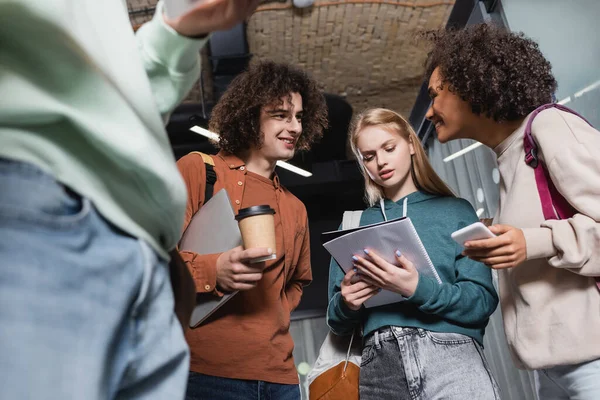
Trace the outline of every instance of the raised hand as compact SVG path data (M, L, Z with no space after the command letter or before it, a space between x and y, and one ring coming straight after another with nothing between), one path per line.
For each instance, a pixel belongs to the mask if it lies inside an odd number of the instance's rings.
M243 21L253 13L260 0L200 0L195 7L184 14L176 18L170 19L163 15L165 22L181 35L191 37L199 37L215 31L226 30Z

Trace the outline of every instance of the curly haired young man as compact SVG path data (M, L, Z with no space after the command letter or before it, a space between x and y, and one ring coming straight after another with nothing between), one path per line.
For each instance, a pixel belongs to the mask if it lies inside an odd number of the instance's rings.
M498 270L500 293L505 331L514 360L519 367L535 370L538 394L541 399L596 399L600 391L600 295L594 277L600 274L600 133L579 117L553 106L539 112L530 128L538 148L539 166L547 169L549 179L573 209L569 219L545 218L536 183L535 170L525 163L525 133L527 122L535 109L550 102L557 85L548 63L533 40L498 27L482 24L459 31L438 32L431 36L434 46L426 63L432 104L426 116L434 123L440 142L461 138L474 139L493 149L497 155L500 174L500 204L492 231L499 236L492 239L467 242L465 254Z
M219 296L223 293L239 290L238 294L222 307L210 321L188 332L187 338L191 349L191 367L187 399L301 399L292 353L294 344L289 331L291 311L299 304L303 287L312 280L307 215L304 205L281 185L275 171L276 161L292 159L297 149L307 150L322 134L327 125L327 111L325 101L315 82L303 72L284 64L260 62L234 79L212 112L210 128L220 135L220 152L212 157L217 178L213 191L226 188L235 210L261 204L269 204L275 211L276 249L248 249L236 248L220 254L202 255L184 251L180 253L189 267L199 291ZM190 153L177 162L189 190L185 227L204 202L206 171L202 155ZM247 260L276 253L276 259L251 265Z

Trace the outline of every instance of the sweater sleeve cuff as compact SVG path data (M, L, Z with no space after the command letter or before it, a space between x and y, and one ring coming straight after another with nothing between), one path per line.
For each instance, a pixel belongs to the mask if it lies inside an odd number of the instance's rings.
M552 240L552 231L548 228L528 228L526 229L522 229L526 242L527 260L543 258L548 258L554 256L557 252Z
M406 300L418 306L421 306L427 303L435 293L435 287L438 284L431 278L422 274L419 274L419 278L416 290L415 291L412 296L408 297Z
M208 37L197 39L186 37L179 34L165 22L163 15L163 2L159 1L156 7L156 10L152 20L145 24L138 30L137 35L143 40L144 48L151 57L158 61L170 70L184 73L194 68L199 62L199 50L208 42Z
M353 310L348 307L342 298L341 293L336 293L337 298L335 302L336 314L345 320L352 320L358 318L362 313L362 308L358 310Z

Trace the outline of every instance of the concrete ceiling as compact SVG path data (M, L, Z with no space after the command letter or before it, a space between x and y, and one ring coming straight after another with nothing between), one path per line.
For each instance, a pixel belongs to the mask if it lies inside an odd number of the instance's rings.
M324 91L343 96L357 112L366 107L379 106L392 108L408 116L416 97L421 83L426 50L414 40L414 34L423 29L434 29L444 26L452 9L454 1L420 0L397 1L391 0L350 0L332 1L316 0L313 7L298 9L289 1L262 3L247 22L247 38L250 52L255 58L289 62L307 70L319 81ZM127 0L129 9L141 11L131 16L133 26L142 23L150 17L151 13L140 12L145 8L152 8L157 0ZM205 75L205 98L209 101L212 94L209 80ZM196 90L188 96L188 101L198 101L200 93Z
M256 57L288 62L309 70L327 92L344 96L357 112L366 107L381 106L395 109L408 117L421 83L426 52L414 39L415 32L425 29L433 29L443 26L447 20L454 1L438 1L426 0L404 1L360 0L325 1L317 0L312 8L296 9L290 3L261 5L249 21L247 29L247 37L251 53Z

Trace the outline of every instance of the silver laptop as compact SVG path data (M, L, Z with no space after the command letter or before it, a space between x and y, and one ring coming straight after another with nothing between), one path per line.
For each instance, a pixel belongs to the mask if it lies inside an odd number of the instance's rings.
M206 202L194 216L184 233L178 249L185 251L190 251L200 254L213 254L227 251L243 244L242 239L231 203L226 190L222 189ZM197 327L237 293L237 292L225 294L220 298L208 293L197 294L197 303L193 311L189 324L191 328Z

